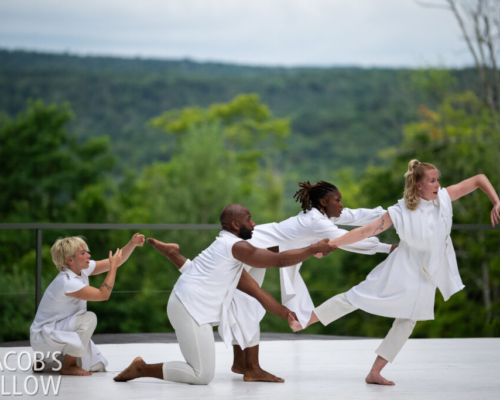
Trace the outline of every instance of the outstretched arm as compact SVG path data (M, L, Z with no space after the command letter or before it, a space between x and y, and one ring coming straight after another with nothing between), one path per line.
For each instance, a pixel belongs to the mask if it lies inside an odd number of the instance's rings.
M452 202L470 193L479 188L488 196L493 205L493 208L491 212L491 222L493 227L499 223L500 211L500 200L494 188L488 179L484 174L481 174L465 180L455 185L446 188Z
M358 228L353 230L346 234L334 240L330 241L330 244L340 247L349 245L363 240L367 238L378 234L386 230L392 226L392 219L387 211L383 216L371 223L363 227Z
M145 240L145 236L136 232L131 239L122 249L122 255L120 264L118 266L122 265L130 256L136 247L138 246L142 247ZM91 276L100 274L106 272L110 271L110 264L109 259L102 260L96 261L96 266L94 270L91 275Z
M111 250L109 253L109 257L108 261L110 266L108 273L103 283L99 289L91 286L86 286L78 291L69 293L66 293L66 296L73 297L81 300L90 301L106 301L110 298L113 288L115 281L117 268L121 263L121 259L123 253L121 249L117 249L117 250L113 256Z
M245 241L240 241L234 244L232 248L232 255L238 260L249 266L257 268L277 268L289 266L297 264L303 261L317 253L321 252L324 256L336 249L336 247L328 243L328 239L326 239L307 247L296 250L291 250L280 253L275 253L271 251L257 248Z
M243 292L255 298L263 307L267 311L286 320L291 324L295 321L297 321L297 316L287 308L279 303L273 296L261 288L253 278L248 273L244 268L239 282L237 288Z

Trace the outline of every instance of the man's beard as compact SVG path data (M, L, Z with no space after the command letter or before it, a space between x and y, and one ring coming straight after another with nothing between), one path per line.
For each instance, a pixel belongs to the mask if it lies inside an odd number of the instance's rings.
M252 238L252 236L253 230L242 227L241 226L239 233L239 238L243 239L244 240L248 240Z

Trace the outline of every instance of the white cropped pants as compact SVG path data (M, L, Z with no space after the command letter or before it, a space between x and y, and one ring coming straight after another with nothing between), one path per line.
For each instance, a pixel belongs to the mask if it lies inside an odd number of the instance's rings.
M74 347L70 345L67 346L65 353L71 356L80 358L86 356L88 347L92 336L96 328L97 322L97 318L95 313L88 311L84 313L77 316L76 315L74 328L76 332L80 338L83 345L83 349Z
M162 368L163 372L163 379L168 381L199 385L206 385L211 382L214 376L215 368L215 342L213 328L210 324L199 325L189 313L173 291L167 304L167 313L171 323L174 328L181 351L186 361L173 361L164 363Z
M386 360L392 363L397 355L404 345L411 334L416 324L414 320L397 318L381 345L377 348L376 353ZM323 325L327 325L334 321L351 312L358 309L347 300L345 293L343 293L333 297L314 309L315 314Z

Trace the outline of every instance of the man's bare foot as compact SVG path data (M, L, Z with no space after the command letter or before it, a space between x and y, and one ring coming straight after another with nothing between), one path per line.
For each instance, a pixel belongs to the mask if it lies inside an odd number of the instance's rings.
M243 379L247 382L276 382L281 383L285 382L284 379L276 377L276 376L269 373L263 370L259 367L258 369L249 369L245 370Z
M238 363L233 363L232 368L231 366L231 371L234 373L244 375L245 368L244 365L236 364Z
M87 371L81 368L76 365L72 365L67 367L63 368L59 371L61 375L83 376L88 376L92 375L92 372Z
M370 372L366 378L366 380L365 378L366 383L371 384L386 385L391 386L395 385L395 383L384 378L379 374L381 373Z
M147 364L144 361L141 357L136 357L133 361L127 368L118 375L112 379L118 382L124 382L135 379L141 377L140 368Z
M147 238L146 241L153 247L162 254L168 258L169 257L173 254L174 254L179 252L179 245L174 243L164 243L153 238Z

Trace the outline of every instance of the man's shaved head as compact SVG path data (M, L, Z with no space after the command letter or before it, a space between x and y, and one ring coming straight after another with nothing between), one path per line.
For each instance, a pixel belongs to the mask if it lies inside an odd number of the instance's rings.
M223 228L230 227L232 220L239 221L243 217L250 214L249 210L245 207L239 204L230 204L223 209L220 215L220 221Z
M246 240L251 239L253 230L256 224L251 219L251 214L247 208L239 204L232 204L225 207L221 213L220 218L222 229L234 234L240 238Z

